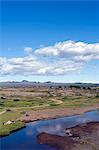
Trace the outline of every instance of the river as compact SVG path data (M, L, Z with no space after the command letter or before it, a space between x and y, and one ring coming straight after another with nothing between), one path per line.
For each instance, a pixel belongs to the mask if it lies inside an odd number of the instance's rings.
M63 117L55 119L44 120L32 122L31 123L27 123L26 128L24 128L16 132L11 134L8 136L0 138L0 142L1 150L57 150L56 148L50 147L46 145L40 144L38 144L37 139L37 135L42 132L46 132L48 133L55 134L59 135L64 136L65 133L64 132L65 128L71 127L76 125L79 124L80 124L93 121L99 121L99 110L95 110L97 111L93 111L87 112L81 115L70 116L68 117Z

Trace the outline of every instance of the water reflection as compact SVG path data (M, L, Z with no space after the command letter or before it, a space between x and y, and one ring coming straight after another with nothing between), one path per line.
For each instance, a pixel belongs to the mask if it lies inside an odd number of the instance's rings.
M99 111L95 111L91 112L88 112L84 114L80 115L73 116L69 117L60 118L52 120L49 121L49 120L45 123L47 124L39 127L38 125L37 129L38 134L39 133L44 132L52 134L61 135L61 136L64 135L64 129L70 127L75 126L75 125L84 123L94 121L99 121Z

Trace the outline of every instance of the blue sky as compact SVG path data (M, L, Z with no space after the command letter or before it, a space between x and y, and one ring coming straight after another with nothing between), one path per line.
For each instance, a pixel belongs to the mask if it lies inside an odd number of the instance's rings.
M2 43L0 48L1 54L1 72L0 76L1 80L21 80L25 79L29 80L46 81L48 80L60 82L79 82L83 81L90 82L99 82L99 70L98 72L99 64L99 12L98 14L99 6L99 1L37 1L31 1L33 0L25 1L2 1L1 6L1 33ZM70 47L63 49L61 44L64 43L66 48L69 43ZM71 53L71 47L74 47L75 53L74 53L73 49ZM55 46L55 43L59 44L57 43L61 42L60 45ZM22 66L24 73L20 72ZM64 67L62 67L62 63L60 66L60 62L63 62ZM81 49L80 53L77 51ZM82 47L84 48L82 53ZM78 56L79 62L77 59ZM30 60L30 67L29 65ZM81 43L77 42L83 42Z

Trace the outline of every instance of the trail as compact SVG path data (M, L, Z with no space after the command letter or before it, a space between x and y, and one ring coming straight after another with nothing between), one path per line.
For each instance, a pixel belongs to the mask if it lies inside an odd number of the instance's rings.
M13 110L22 109L33 108L37 108L48 107L49 105L50 104L46 104L41 106L37 105L39 106L35 106L29 107L30 106L26 107L20 107L10 108Z
M55 98L51 99L53 101L57 103L55 104L62 104L64 102L62 100L54 99Z
M0 115L6 112L6 110L5 110L1 112L0 111Z
M10 108L13 110L21 109L30 108L38 108L47 107L51 105L49 104L45 104L43 105L41 107L41 105L29 107L30 106L26 107L20 107ZM54 102L57 102L54 104L62 104L64 102L62 100L52 99L50 99Z
M45 104L41 106L37 105L39 106L35 106L29 107L31 106L23 107L11 107L8 109L14 110L27 109L31 108L29 109L34 108L38 108L47 107L51 105L49 104ZM57 102L54 104L62 104L64 102L62 100L58 100L53 98L54 99L50 99L54 102ZM5 109L4 111L0 112L0 115L4 114L6 111Z

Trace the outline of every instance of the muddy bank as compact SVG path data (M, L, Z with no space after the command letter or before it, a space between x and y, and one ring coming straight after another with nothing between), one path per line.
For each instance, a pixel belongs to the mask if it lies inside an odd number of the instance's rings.
M62 150L63 148L63 150L67 150L71 149L75 142L74 143L73 139L68 138L70 137L65 137L54 135L53 135L46 133L42 133L38 135L37 140L38 138L38 143L43 144L48 144L48 145L56 147Z
M99 105L95 105L93 106L84 107L76 108L69 108L71 107L67 108L69 107L61 108L47 109L32 111L28 112L28 113L27 115L23 115L20 119L22 121L27 122L25 123L30 122L32 122L38 120L50 119L55 118L67 116L82 114L88 111L96 110L99 109Z
M99 150L99 122L90 122L90 123L78 125L76 126L65 130L66 134L65 136L51 135L52 134L43 133L39 134L37 138L39 143L42 144L47 144L51 146L57 147L58 149L65 150Z

